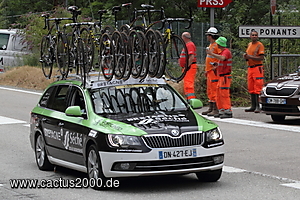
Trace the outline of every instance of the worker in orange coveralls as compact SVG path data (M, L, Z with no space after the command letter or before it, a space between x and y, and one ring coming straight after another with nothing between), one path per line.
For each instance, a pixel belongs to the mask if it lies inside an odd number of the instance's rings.
M196 76L197 71L196 56L196 48L195 44L191 41L191 36L189 32L184 32L181 36L185 43L187 47L188 52L184 52L184 50L181 52L179 61L182 68L183 67L185 63L184 62L187 55L188 57L188 64L189 68L183 80L184 84L184 93L186 97L187 100L194 99L196 98L194 90L194 83Z
M245 112L250 112L259 113L260 111L259 103L258 98L259 100L259 95L263 87L264 81L263 58L264 60L264 45L260 42L258 40L258 32L254 31L250 32L250 37L251 41L248 45L246 52L243 56L246 61L247 61L248 69L247 80L248 78L248 92L250 93L251 97L251 106L249 109L245 109Z
M230 51L226 46L227 40L225 37L219 37L216 41L216 42L221 50L221 54L216 54L211 51L212 50L206 49L206 53L218 59L219 61L220 62L214 64L216 69L217 69L218 79L217 91L216 102L219 112L219 113L214 115L214 117L227 118L231 118L233 114L232 113L231 107L230 92L230 87L232 79L231 75L232 63L232 55Z
M219 62L218 61L218 60L210 55L207 54L206 59L205 66L206 84L207 88L206 86L207 95L209 103L209 107L207 111L202 112L203 115L212 116L213 116L218 113L218 110L216 104L216 96L218 80L217 72L213 65L213 63ZM220 54L221 50L219 49L217 43L214 41L219 38L218 31L215 27L211 27L206 31L205 35L207 35L207 39L210 43L209 47L208 47L212 52L216 54Z

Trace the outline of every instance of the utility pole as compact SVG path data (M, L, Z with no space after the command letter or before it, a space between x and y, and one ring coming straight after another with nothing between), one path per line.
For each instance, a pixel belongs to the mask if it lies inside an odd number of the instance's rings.
M214 9L212 6L210 9L210 26L213 27L214 25Z

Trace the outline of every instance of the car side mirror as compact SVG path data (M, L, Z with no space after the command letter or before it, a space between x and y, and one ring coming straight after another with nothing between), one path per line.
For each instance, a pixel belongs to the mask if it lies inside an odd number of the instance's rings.
M65 114L68 116L79 117L83 116L84 113L82 112L80 106L72 106L68 107L65 111Z
M199 109L203 107L203 104L201 100L197 99L190 99L188 102L190 106L194 109Z

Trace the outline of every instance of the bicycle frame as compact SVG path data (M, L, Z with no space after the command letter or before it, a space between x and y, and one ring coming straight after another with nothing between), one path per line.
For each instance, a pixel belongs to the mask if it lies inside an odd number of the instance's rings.
M145 29L145 32L153 26L158 23L161 23L163 18L164 18L164 10L163 6L160 10L150 9L154 6L143 4L141 6L146 9L141 10L135 9L134 8L133 15L133 20L129 19L129 28L132 29L135 25L138 20L140 20L142 21L142 25ZM154 22L151 22L151 13L154 13L157 12L161 13L160 18L161 19ZM128 14L129 12L129 8L128 4L123 4L122 6L127 6L128 10ZM146 13L148 16L148 21L147 23L146 17ZM160 28L157 29L160 30L164 27L163 26ZM139 15L137 14L142 13Z
M42 67L44 74L47 78L51 78L51 77L53 65L55 62L59 68L60 71L63 78L65 74L63 70L65 65L61 58L66 54L62 54L59 50L59 55L57 55L57 44L59 40L62 40L62 33L60 29L60 22L63 20L74 20L71 18L49 18L49 14L43 14L42 17L44 17L44 25L43 29L47 29L48 31L47 35L43 37L41 45L41 47L45 50L41 50L41 55L40 62L42 63ZM50 27L50 21L54 21L51 25ZM52 33L54 28L56 33Z

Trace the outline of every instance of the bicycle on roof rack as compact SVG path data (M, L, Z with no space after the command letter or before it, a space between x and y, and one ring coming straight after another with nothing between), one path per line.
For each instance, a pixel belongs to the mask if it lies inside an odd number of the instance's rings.
M120 6L114 6L112 9L112 15L114 15L115 21L114 27L110 25L103 28L104 32L103 37L110 38L110 48L113 49L113 60L112 64L108 67L104 65L100 65L101 68L103 73L104 78L109 81L110 80L115 76L116 79L121 79L126 80L131 76L128 72L130 68L131 64L131 49L130 47L128 35L122 32L118 31L118 26L116 17L118 12L122 10Z
M163 26L167 25L167 27L163 35L165 44L166 46L166 65L165 74L167 78L169 78L174 81L177 82L181 81L184 77L189 68L188 63L188 57L187 55L184 59L186 60L182 60L181 65L180 65L179 61L181 52L188 52L186 45L182 38L173 31L172 24L174 22L185 21L189 22L188 26L185 27L185 29L189 29L191 26L193 19L191 13L191 9L190 12L190 17L188 18L165 18L162 20Z
M48 79L50 79L52 74L53 66L56 63L61 75L63 80L67 75L66 69L68 65L68 41L66 37L60 29L60 25L61 21L66 20L75 20L72 18L50 18L49 13L40 15L45 18L44 19L45 24L43 29L47 29L48 33L42 37L41 43L40 56L40 61L42 65L42 69L44 76ZM50 21L54 21L53 22L50 27ZM55 34L53 32L55 28Z
M129 24L121 26L120 30L126 32L133 30L141 31L145 33L147 37L149 45L149 56L150 60L149 69L146 69L150 77L154 77L161 78L165 74L167 78L173 81L177 82L181 81L184 77L188 69L188 59L186 56L185 60L186 59L183 66L180 66L178 61L180 57L181 52L183 51L187 52L187 48L185 43L180 36L175 34L172 28L172 22L185 21L189 22L189 25L184 28L189 29L193 20L192 18L191 9L190 12L189 18L166 18L163 7L159 10L154 10L152 5L142 4L144 10L140 10L134 9L133 14L133 19L131 19ZM151 14L151 13L160 12L160 19L156 21L152 22L151 19ZM158 23L162 23L161 27L154 31L152 27ZM162 30L165 26L168 25L163 34L157 30ZM129 12L130 3L122 5L127 8ZM138 20L142 20L142 25L135 25ZM145 15L148 14L148 23L145 16Z
M100 16L99 21L93 22L81 22L76 25L80 27L80 38L81 36L83 42L86 46L87 54L87 60L85 68L86 68L86 73L90 72L95 71L100 68L101 59L100 58L100 50L101 40L100 40L105 31L102 28L102 22L103 14L107 13L107 10L98 10L99 18Z
M64 24L63 28L66 35L68 35L69 40L70 40L68 48L69 49L68 60L69 58L68 72L73 72L71 71L75 70L75 74L79 76L85 84L85 81L88 69L91 66L88 66L88 60L89 48L81 36L81 29L82 23L78 23L77 21L77 17L81 14L81 10L76 6L71 6L67 8L69 9L67 10L71 12L73 18L75 19L73 23ZM68 26L72 29L70 33L67 33Z
M150 18L150 12L162 12L159 10L150 10L154 6L142 4L143 10L134 9L133 16L134 19L129 19L129 23L121 26L119 29L121 33L129 34L129 39L131 42L132 53L133 59L131 67L129 70L133 78L137 78L144 79L148 75L151 77L155 77L157 74L157 70L160 64L159 60L161 52L159 48L159 42L156 34L160 33L150 29L148 31L142 26L135 26L135 22L139 20L143 20L143 25L146 26L146 21L145 16L147 12ZM130 16L130 11L131 3L121 4L121 7L127 8L128 12L128 16ZM141 13L141 15L137 16L137 13ZM163 42L160 43L163 44Z

